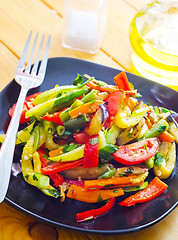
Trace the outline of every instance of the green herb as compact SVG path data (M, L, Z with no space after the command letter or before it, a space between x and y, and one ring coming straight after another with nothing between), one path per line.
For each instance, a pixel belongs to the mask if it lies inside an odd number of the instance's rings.
M82 75L78 74L76 78L73 82L74 83L72 84L77 86L78 84L82 84L84 81L84 77Z
M147 150L147 144L145 144L144 147L145 150Z
M97 199L97 202L102 202L103 201L103 197L102 199L101 195L100 193Z
M36 181L38 181L38 179L36 175L34 173L33 178L33 180Z
M156 152L154 163L156 166L161 167L162 164L165 160L161 154L157 153Z
M48 189L48 192L56 198L60 196L59 192L55 189Z
M150 106L152 104L149 102L145 104L148 106Z
M166 129L167 128L166 125L161 125L158 130L158 132L164 132Z
M78 144L74 143L75 144L66 145L63 149L63 153L66 153L71 151L77 148L78 148Z
M113 193L117 193L118 191L119 190L114 190Z
M27 173L25 176L26 180L30 179L29 178L29 175Z

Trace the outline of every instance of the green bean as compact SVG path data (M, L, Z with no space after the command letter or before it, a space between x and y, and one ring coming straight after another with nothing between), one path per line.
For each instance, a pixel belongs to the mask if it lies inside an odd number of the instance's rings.
M150 138L157 137L163 133L163 132L169 128L169 126L166 120L162 119L158 121L152 128L148 130L144 136L144 138Z
M88 122L90 122L90 117L85 114L83 115L82 115L72 119L70 119L64 122L64 126L67 128L72 129L80 128L86 124Z
M63 135L65 131L65 127L60 125L56 127L56 130L59 136Z
M55 127L53 123L53 122L45 120L43 120L43 123L44 129L46 133L47 137L49 137L53 135L55 131Z

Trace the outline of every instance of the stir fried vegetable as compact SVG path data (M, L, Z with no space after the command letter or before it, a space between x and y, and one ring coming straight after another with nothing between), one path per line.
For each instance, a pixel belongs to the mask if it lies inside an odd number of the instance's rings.
M72 85L66 86L57 86L42 93L37 93L27 97L25 102L21 119L21 123L29 122L28 126L18 132L16 145L24 145L21 160L22 175L25 181L37 188L47 195L55 198L60 197L61 201L65 201L65 197L89 203L109 201L97 209L93 209L76 215L76 221L81 222L97 218L108 212L113 206L117 197L119 201L119 196L124 195L125 200L120 202L120 206L130 206L151 200L159 195L168 187L161 179L166 179L171 175L175 166L176 156L176 143L178 139L178 128L170 110L144 103L136 98L140 95L129 81L124 71L114 77L115 85L109 85L85 74L84 76L78 74ZM13 115L15 104L9 111L9 116ZM152 181L150 172L154 173L155 177ZM127 198L127 193L137 192ZM4 140L4 135L0 135L0 142ZM88 78L85 82L84 77Z

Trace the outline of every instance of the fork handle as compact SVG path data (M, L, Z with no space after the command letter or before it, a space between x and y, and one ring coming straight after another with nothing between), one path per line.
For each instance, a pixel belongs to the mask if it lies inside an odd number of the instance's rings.
M0 203L3 201L7 192L8 187L10 178L12 163L15 148L17 131L18 131L19 123L26 95L28 91L28 89L24 89L22 86L18 99L14 113L9 125L6 135L0 150Z

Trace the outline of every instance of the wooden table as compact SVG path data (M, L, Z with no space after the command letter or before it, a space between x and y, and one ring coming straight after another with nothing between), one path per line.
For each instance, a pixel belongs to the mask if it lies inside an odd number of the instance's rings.
M63 48L61 44L62 40L63 10L64 0L5 0L0 0L0 84L0 91L14 78L14 74L25 42L30 30L37 32L51 34L52 38L50 49L49 57L73 57L83 59L112 67L129 71L133 71L131 60L131 56L132 50L129 41L129 26L133 17L141 7L145 4L145 0L112 0L108 1L108 20L107 31L103 42L100 51L94 55ZM121 239L125 240L140 239L169 240L178 239L178 209L175 209L172 213L163 220L155 225L145 230L139 232L121 236L97 236L93 234L84 234L64 229L58 229L58 240L67 239ZM36 221L16 211L4 203L0 204L0 240L19 239L28 240L32 239L28 232L29 226ZM33 238L38 240L43 239L49 239L53 240L52 236L47 238L48 234L52 234L53 228L44 224L37 224L37 232L40 236Z

